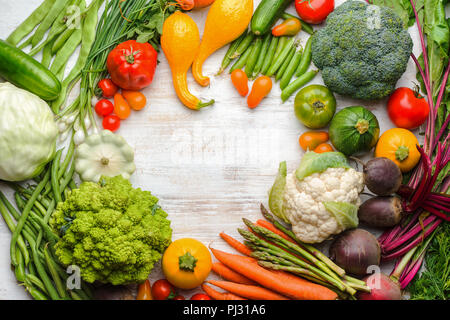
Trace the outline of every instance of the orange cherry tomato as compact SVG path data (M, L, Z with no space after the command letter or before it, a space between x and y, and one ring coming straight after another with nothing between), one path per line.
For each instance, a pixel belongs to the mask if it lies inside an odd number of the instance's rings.
M114 96L114 111L117 116L122 120L128 118L131 112L131 109L128 103L121 94L117 93Z
M122 90L122 95L128 103L130 107L134 110L138 111L143 109L146 105L147 100L145 96L145 95L138 91L134 91Z
M302 26L300 20L296 18L288 18L282 23L278 25L272 29L272 35L277 37L284 36L293 36L300 32Z
M151 288L150 281L147 279L144 283L140 284L138 288L138 293L136 299L137 300L153 300L151 293Z
M329 136L328 132L324 131L308 131L304 133L299 137L299 143L301 147L304 151L313 150L318 146L323 143L327 142L329 140Z
M334 151L333 147L330 144L326 143L322 143L318 145L313 151L317 153L321 153L332 152Z
M239 69L235 69L231 74L231 79L234 86L240 95L244 97L248 94L249 90L248 83L248 78L246 74L243 70Z
M253 84L252 89L247 99L247 103L248 107L252 109L258 106L262 99L267 96L270 92L272 88L272 80L267 76L261 76L256 79Z

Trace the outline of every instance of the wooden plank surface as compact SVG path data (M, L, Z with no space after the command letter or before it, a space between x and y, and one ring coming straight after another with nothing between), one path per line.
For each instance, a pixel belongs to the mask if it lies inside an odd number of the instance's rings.
M144 90L148 100L148 106L140 112L133 112L118 131L135 150L136 172L131 179L134 186L149 190L160 199L160 203L172 222L173 238L193 237L207 244L213 243L215 247L230 250L219 240L218 233L224 231L238 237L236 228L242 225L241 218L246 217L252 220L260 219L259 204L267 202L267 193L273 182L280 161L287 160L289 171L295 169L303 153L298 144L298 136L307 129L295 119L293 108L293 96L282 105L278 83L258 108L251 110L246 107L246 100L240 97L233 88L228 73L215 77L226 47L211 56L205 63L204 72L212 77L210 88L199 87L189 73L189 84L192 92L205 100L213 98L217 101L213 106L197 112L189 110L181 105L174 92L169 68L163 53L159 54L160 63L157 68L153 84ZM29 299L24 289L18 285L10 268L9 248L10 232L0 218L0 299ZM0 0L0 38L4 39L40 4L41 0ZM392 127L385 110L386 100L375 103L364 103L379 119L382 132ZM412 59L398 86L410 86L415 77L415 69ZM204 9L191 14L202 33L208 9ZM338 97L338 109L352 105L362 105L361 101ZM419 52L418 40L414 27L410 31L415 43L414 52ZM151 276L152 280L162 277L157 266ZM300 34L303 45L307 38L307 33ZM322 83L320 75L312 83ZM0 183L0 190L4 190L5 186ZM292 5L288 11L295 12ZM335 0L339 5L344 0ZM255 7L260 1L255 0Z

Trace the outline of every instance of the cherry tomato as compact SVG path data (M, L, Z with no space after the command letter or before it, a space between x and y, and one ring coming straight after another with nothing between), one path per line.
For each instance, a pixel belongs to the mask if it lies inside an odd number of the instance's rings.
M194 294L191 298L190 300L211 300L211 299L208 295L199 293L198 294Z
M111 98L117 93L118 89L118 87L113 83L111 79L104 79L100 81L99 81L98 85L102 92L103 97L107 98Z
M171 300L175 298L176 296L175 292L175 288L165 279L160 279L155 282L152 287L151 291L152 295L155 300Z
M104 129L107 130L114 132L118 130L120 126L120 118L116 115L112 114L105 117L102 124Z
M298 14L301 19L308 23L314 24L318 24L322 23L333 10L334 10L335 4L334 0L295 0L295 7Z
M323 143L327 142L329 140L329 136L328 132L322 131L308 131L304 133L299 137L299 143L303 150L306 151L310 150L309 151L313 150L318 146Z
M113 113L114 109L114 105L108 100L106 99L102 99L98 101L95 106L95 111L99 117L104 117Z
M252 89L247 99L247 103L248 107L252 109L258 106L262 99L267 96L270 92L272 88L272 80L267 76L261 76L255 80L253 84Z
M137 300L153 300L151 293L151 288L150 281L147 279L144 283L140 284L138 288L138 293L136 299Z
M114 111L117 116L121 119L125 119L129 117L131 112L131 109L128 103L121 94L117 93L114 96Z
M134 91L122 90L122 95L128 103L131 108L136 111L141 110L146 106L147 99L146 99L145 95L138 91Z
M313 151L317 153L321 153L332 152L334 151L333 147L330 144L326 143L322 143L318 145Z
M387 106L388 110L388 114L392 122L398 127L408 129L415 129L424 123L428 117L430 110L429 106L425 98L421 96L415 91L409 88L402 87L395 90L393 94L389 98Z
M272 35L277 37L284 36L293 36L300 32L302 27L300 20L296 18L288 18L283 22L272 29Z
M248 94L249 90L248 83L248 78L246 74L243 70L239 69L235 69L231 74L231 79L234 86L240 95L244 97Z
M178 295L176 296L171 300L185 300L184 296L180 295Z

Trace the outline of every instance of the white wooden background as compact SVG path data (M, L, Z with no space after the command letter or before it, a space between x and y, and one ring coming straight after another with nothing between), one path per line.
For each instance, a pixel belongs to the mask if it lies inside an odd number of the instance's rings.
M241 218L246 217L254 221L260 218L259 203L267 203L267 193L274 180L280 161L287 160L289 170L295 170L303 153L298 144L298 136L307 129L294 117L293 105L294 95L285 104L281 103L279 86L275 83L269 96L254 110L247 109L246 101L235 90L227 73L214 78L227 47L210 56L204 66L204 72L211 76L211 85L207 88L199 87L189 73L189 82L191 91L204 99L215 98L215 104L198 112L187 109L178 100L172 85L170 70L163 53L159 54L159 62L153 83L144 90L149 103L144 110L132 113L129 119L123 122L118 134L122 135L135 150L136 171L131 180L134 186L149 190L160 199L160 203L172 222L173 238L193 237L207 245L213 242L215 247L232 251L218 237L219 232L224 231L239 238L236 228L243 226ZM29 299L23 287L19 287L11 270L9 252L10 232L0 218L0 299ZM0 38L4 39L40 4L42 0L0 0ZM385 111L386 100L369 103L338 97L338 109L352 105L365 105L378 117L382 133L393 126ZM415 78L415 68L411 59L407 70L397 86L410 86ZM208 7L190 14L197 23L201 34L208 11ZM410 29L415 44L414 52L418 53L420 49L415 29ZM152 281L162 276L158 265L150 276ZM304 44L308 35L302 31L299 36ZM312 83L323 83L319 74ZM294 13L296 9L292 6L287 10ZM337 6L346 0L336 0ZM189 298L192 292L187 292L185 297ZM6 189L0 182L0 190ZM255 0L255 8L260 1Z

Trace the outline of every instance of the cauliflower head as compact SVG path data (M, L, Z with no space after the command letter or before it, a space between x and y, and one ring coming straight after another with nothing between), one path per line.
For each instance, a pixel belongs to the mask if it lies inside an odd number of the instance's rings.
M295 172L287 175L283 203L283 210L285 215L292 225L292 230L297 237L302 241L308 243L318 243L327 239L331 236L339 233L345 230L345 224L341 224L334 214L326 208L324 203L330 202L349 203L359 207L360 203L359 194L364 189L363 174L351 168L328 168L324 172L311 174L302 180L297 179Z
M171 242L172 230L167 215L158 204L158 199L149 192L133 188L130 182L121 176L111 177L102 177L98 183L88 182L82 183L78 189L72 190L66 200L58 205L50 220L50 226L62 236L56 245L56 255L61 263L65 265L75 265L80 268L81 278L90 283L96 281L117 285L142 282L147 279L155 263L161 259L161 255Z

